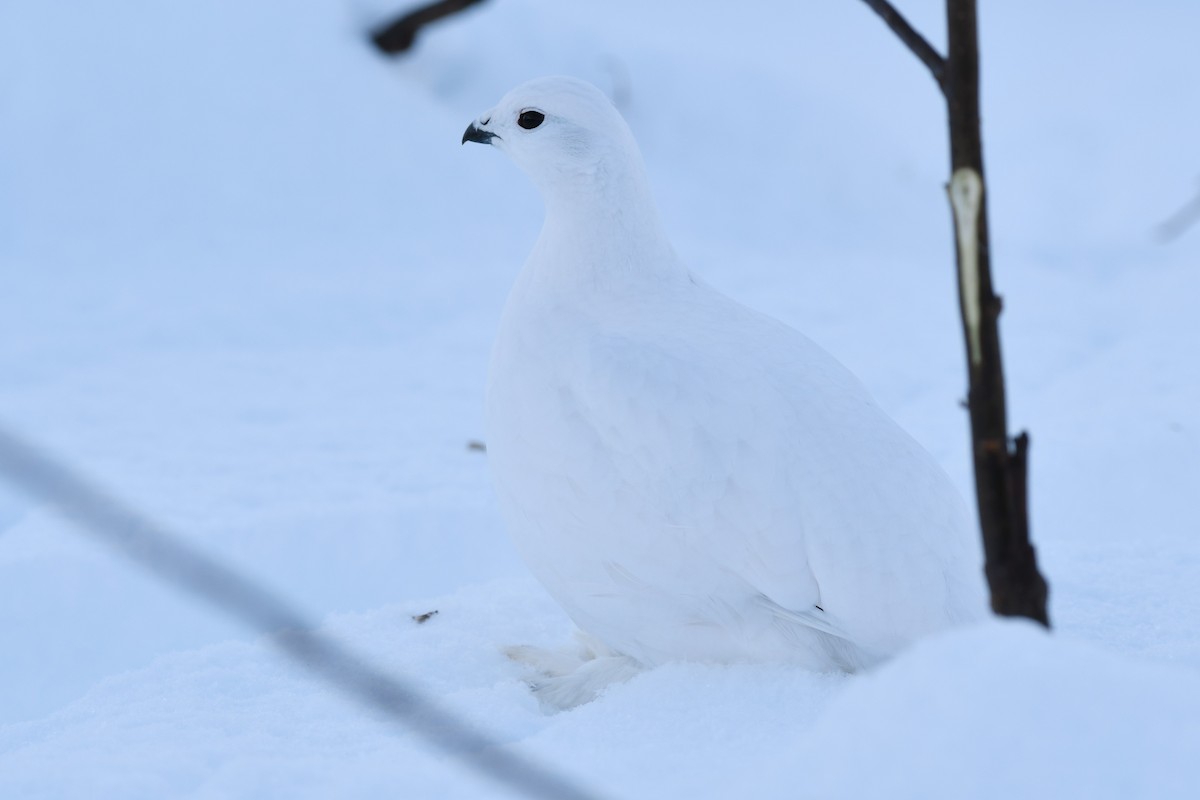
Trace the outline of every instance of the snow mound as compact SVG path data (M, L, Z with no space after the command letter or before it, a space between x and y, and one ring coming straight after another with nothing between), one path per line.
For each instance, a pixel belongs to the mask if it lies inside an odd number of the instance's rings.
M803 787L802 796L828 798L1012 798L1016 797L1191 798L1200 790L1200 677L1193 671L1120 657L1081 642L1047 634L1031 623L997 621L929 640L877 672L851 682L807 732L794 740L793 752L803 756L797 761L774 755L758 767L776 771L776 784ZM796 765L783 768L793 778L778 774L780 764Z

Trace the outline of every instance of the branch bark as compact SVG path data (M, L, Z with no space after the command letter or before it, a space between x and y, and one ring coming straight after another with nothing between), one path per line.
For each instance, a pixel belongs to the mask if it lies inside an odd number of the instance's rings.
M911 25L887 0L862 0L879 15L888 26L910 50L929 70L938 86L944 90L946 61L927 40L918 32Z
M998 615L1027 617L1049 627L1046 583L1037 566L1036 554L1029 537L1027 490L1028 434L1023 432L1011 442L1008 435L1005 386L998 323L1002 303L994 291L991 273L986 189L981 138L976 0L947 0L948 57L934 62L921 46L930 47L886 0L863 0L874 9L932 72L947 101L951 156L951 179L947 187L953 213L961 313L968 364L969 386L968 397L978 512L986 559L985 568L993 609Z

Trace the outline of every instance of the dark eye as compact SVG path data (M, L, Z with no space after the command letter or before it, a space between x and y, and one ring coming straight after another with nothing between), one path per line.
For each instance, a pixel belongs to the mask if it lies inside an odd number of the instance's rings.
M520 113L517 121L519 126L525 129L533 129L539 126L545 120L545 115L539 111L533 110L526 110Z

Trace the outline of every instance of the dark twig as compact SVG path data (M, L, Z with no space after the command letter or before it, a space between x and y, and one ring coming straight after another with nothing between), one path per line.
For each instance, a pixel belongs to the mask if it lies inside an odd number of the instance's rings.
M938 86L944 90L946 61L926 39L886 0L862 0L879 15L888 26L919 60L926 65Z
M376 28L371 34L371 40L380 51L387 55L395 55L410 49L419 30L429 24L478 4L483 0L441 0L418 8L385 25Z
M1046 583L1039 571L1029 535L1028 511L1025 503L1028 437L1026 433L1009 443L1006 392L998 321L1002 306L993 288L980 116L979 71L976 0L947 0L948 53L943 87L948 109L952 172L949 192L955 222L960 301L968 367L968 403L972 436L977 505L987 563L986 568L993 611L1002 616L1023 616L1049 626Z
M493 739L419 693L415 686L390 675L318 631L289 603L189 544L184 539L118 501L0 427L0 474L36 497L55 507L87 532L168 583L216 607L265 636L283 654L351 698L416 732L421 738L484 775L527 796L548 799L597 797L556 773L506 749Z
M1024 433L1009 442L1005 384L998 323L1002 305L993 288L980 120L979 65L976 0L947 0L948 53L944 61L885 0L865 0L930 70L947 102L951 156L951 180L947 187L954 219L960 307L968 365L968 398L977 504L993 611L1000 615L1027 617L1049 627L1046 583L1037 566L1035 551L1030 541L1027 496L1028 435Z
M1008 451L1011 478L1009 482L1009 517L1016 529L1015 535L1003 537L1000 544L1007 549L996 558L989 558L988 571L989 586L1006 586L1006 600L998 612L1008 616L1021 616L1035 620L1049 628L1047 605L1048 588L1037 567L1035 549L1031 543L1028 527L1028 459L1029 435L1024 431L1015 437Z

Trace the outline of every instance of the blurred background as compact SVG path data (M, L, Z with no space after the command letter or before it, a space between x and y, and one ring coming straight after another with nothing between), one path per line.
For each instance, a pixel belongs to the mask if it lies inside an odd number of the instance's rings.
M675 247L704 279L805 331L850 366L970 495L962 360L945 183L948 161L943 101L924 69L859 0L748 3L492 0L424 29L412 51L390 60L370 47L368 32L406 7L381 0L151 2L147 0L0 1L0 423L29 436L193 540L300 601L315 618L442 596L523 573L493 510L484 456L467 444L482 437L482 394L490 341L508 288L539 231L542 205L533 188L499 152L459 146L464 127L523 79L565 73L593 81L613 97L639 138ZM995 277L1007 304L1003 320L1013 428L1032 430L1033 535L1052 589L1052 617L1064 632L1125 652L1200 668L1199 540L1194 499L1200 479L1199 225L1164 241L1158 229L1200 192L1200 68L1195 43L1200 11L1190 0L1123 2L982 3L983 106ZM243 636L242 632L118 560L0 482L0 725L46 718L103 680L177 652ZM945 37L940 1L908 0L899 6L938 47ZM30 728L9 727L0 742L25 743Z

